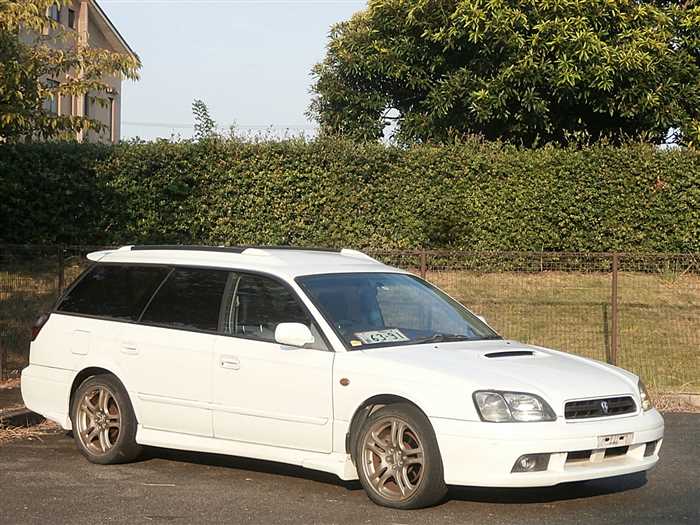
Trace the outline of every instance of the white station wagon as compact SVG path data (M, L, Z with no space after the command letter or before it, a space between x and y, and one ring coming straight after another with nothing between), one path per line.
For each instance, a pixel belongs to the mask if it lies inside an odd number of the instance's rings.
M128 246L88 255L94 263L65 293L50 314L41 317L33 329L30 364L22 373L22 393L27 407L72 430L78 449L92 462L104 464L134 460L143 445L218 453L282 462L333 473L345 480L359 479L371 499L382 505L403 509L432 505L444 498L447 484L495 487L533 487L622 475L651 469L657 462L665 426L638 377L622 369L584 358L500 338L485 322L436 287L407 272L387 266L360 252L279 248L237 248L166 246Z

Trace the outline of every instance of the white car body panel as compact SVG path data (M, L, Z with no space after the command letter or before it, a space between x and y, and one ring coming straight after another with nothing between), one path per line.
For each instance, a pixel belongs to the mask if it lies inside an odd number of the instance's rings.
M361 272L406 272L385 266L357 252L315 253L292 250L281 252L253 249L241 254L217 252L163 250L131 251L127 248L91 254L93 260L114 263L148 263L219 268L264 273L285 281L299 296L332 347L332 351L310 350L236 337L54 313L31 345L30 364L22 373L22 394L28 407L70 430L69 402L77 377L94 367L113 373L126 388L139 424L136 439L140 444L227 454L284 462L333 473L344 479L357 479L356 469L345 447L353 416L369 399L401 398L416 405L429 418L438 439L447 484L511 487L539 486L646 471L656 464L663 434L663 420L657 410L642 411L636 375L613 366L556 351L504 340L409 345L349 351L294 279L300 275ZM525 423L490 423L481 421L471 396L475 390L495 390L536 393L554 409L557 421ZM572 422L564 418L564 406L567 401L629 395L637 405L636 413ZM597 448L599 435L633 433L628 453L620 457L607 457ZM552 453L548 469L542 472L510 473L516 458L528 453ZM567 451L593 450L589 462L567 463ZM486 353L530 349L532 356L486 358ZM657 442L651 455L644 456L646 443Z
M213 437L210 405L212 401L212 366L216 336L211 334L128 323L124 323L119 350L121 368L127 372L126 382L136 398L140 408L140 424L149 429L178 432L208 437Z
M216 356L214 368L214 391L213 420L215 437L257 444L328 453L332 452L332 387L331 383L334 353L325 351L286 347L273 343L240 338L221 336L216 340ZM226 367L227 361L234 363L233 367Z

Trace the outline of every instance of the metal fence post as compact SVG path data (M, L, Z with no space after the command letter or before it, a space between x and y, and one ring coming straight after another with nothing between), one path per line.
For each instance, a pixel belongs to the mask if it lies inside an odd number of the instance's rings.
M618 297L618 281L619 259L619 253L612 253L612 269L611 292L611 316L610 349L610 364L617 365L619 335L619 320Z
M63 292L65 280L65 261L64 259L65 249L63 245L59 245L57 254L58 256L58 294L59 296Z
M425 250L420 251L420 275L422 279L426 279L427 273L427 255Z
M7 355L0 341L0 381L5 379L5 376L7 372L6 367L7 369Z

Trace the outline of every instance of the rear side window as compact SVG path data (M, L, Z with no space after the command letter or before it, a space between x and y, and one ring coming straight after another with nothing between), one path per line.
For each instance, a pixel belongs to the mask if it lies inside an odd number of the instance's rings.
M188 329L192 329L208 331L216 331L218 327L220 306L229 273L221 270L195 269L186 269L182 268L174 271L159 290L142 316L142 322Z
M142 311L158 286L168 274L169 269L161 267L151 267L104 265L96 265L74 286L62 300L58 308L60 312L72 313L125 320L137 320Z

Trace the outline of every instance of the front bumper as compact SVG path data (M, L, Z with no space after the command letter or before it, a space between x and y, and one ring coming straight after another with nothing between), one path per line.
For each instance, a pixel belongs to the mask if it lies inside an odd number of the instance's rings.
M494 423L462 421L431 417L442 455L446 483L456 485L499 487L533 487L616 476L648 470L657 464L664 431L663 418L655 409L644 413L626 417L609 418L583 422L567 422L561 418L553 422L531 423ZM551 453L547 469L539 472L511 472L515 462L523 454ZM632 433L632 440L624 454L606 456L605 450L598 447L598 436ZM569 452L591 451L589 458L573 457ZM655 443L647 449L647 443Z

